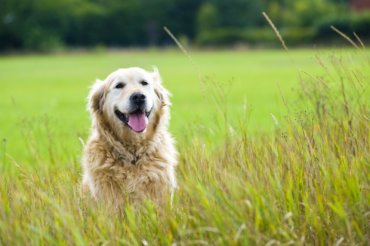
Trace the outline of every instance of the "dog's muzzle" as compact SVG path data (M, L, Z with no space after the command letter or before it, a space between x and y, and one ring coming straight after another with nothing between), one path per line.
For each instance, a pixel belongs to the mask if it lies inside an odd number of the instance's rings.
M130 96L129 101L130 99L130 108L129 113L124 113L122 112L117 108L114 109L115 114L124 124L137 133L143 132L146 128L148 124L149 120L148 119L150 115L151 111L146 111L146 96L143 94L139 93L135 93Z

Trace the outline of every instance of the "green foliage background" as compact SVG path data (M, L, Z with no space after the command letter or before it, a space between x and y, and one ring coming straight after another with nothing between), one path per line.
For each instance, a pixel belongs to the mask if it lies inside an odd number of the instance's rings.
M281 30L284 37L289 44L325 44L332 43L336 34L329 29L330 25L335 25L349 35L355 32L365 41L370 35L369 28L370 16L368 12L353 12L347 1L329 0L269 0L262 1L240 0L153 0L149 1L141 0L63 0L59 1L47 0L0 0L0 50L14 50L18 49L44 51L56 49L66 46L79 47L89 47L104 46L115 47L167 45L173 43L163 30L163 26L167 26L172 32L196 45L202 46L233 45L240 43L252 45L276 45L276 41L261 14L264 10Z

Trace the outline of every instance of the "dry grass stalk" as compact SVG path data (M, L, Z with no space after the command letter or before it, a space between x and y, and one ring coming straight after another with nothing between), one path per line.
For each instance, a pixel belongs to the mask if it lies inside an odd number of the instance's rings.
M349 37L345 34L333 26L330 26L332 30L333 30L345 39L350 43L356 48L359 48L355 42Z
M353 32L353 34L356 38L357 40L360 44L362 48L365 48L365 46L361 39L360 38L356 33L357 32Z
M276 35L280 41L285 50L288 51L288 47L286 46L285 42L282 37L278 30L275 26L271 20L265 12L262 12L263 15L272 28Z

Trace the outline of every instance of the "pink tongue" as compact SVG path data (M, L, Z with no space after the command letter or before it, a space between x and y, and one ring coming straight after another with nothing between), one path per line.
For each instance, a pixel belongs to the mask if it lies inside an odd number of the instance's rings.
M129 114L128 120L128 124L135 132L139 132L143 131L146 127L148 123L148 119L145 114L146 113L136 113L132 114Z

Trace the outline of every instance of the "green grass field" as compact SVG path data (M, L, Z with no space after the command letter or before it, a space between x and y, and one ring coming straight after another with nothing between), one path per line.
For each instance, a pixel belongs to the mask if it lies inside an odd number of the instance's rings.
M179 141L195 137L206 138L211 142L220 139L220 125L222 125L222 112L226 107L229 114L229 121L235 124L244 124L252 132L269 132L275 127L271 114L280 119L286 115L286 109L281 100L283 95L292 105L297 98L298 74L300 70L311 73L319 70L319 66L315 60L315 55L322 53L330 55L338 51L323 51L303 50L293 51L288 54L283 51L245 51L197 52L191 53L191 61L183 53L172 51L150 51L86 54L74 54L0 57L0 86L1 90L0 105L1 110L0 125L0 137L7 140L7 153L12 156L16 156L18 160L32 159L35 153L30 152L24 140L32 133L42 149L48 140L51 133L54 138L64 140L54 142L68 153L79 154L81 148L79 137L86 138L90 124L88 114L85 109L86 97L90 86L96 78L104 79L109 73L120 67L139 66L150 69L153 64L159 68L165 84L173 95L171 130ZM215 94L222 103L214 103ZM226 94L221 96L220 89Z
M0 245L48 245L125 244L174 245L193 244L198 245L323 244L367 244L369 239L370 199L369 95L370 62L368 50L308 50L275 51L271 50L239 51L190 51L191 59L175 50L127 51L46 55L0 56L0 136L3 140L0 147ZM112 216L100 206L82 204L78 189L80 177L81 140L86 140L89 133L90 120L85 108L88 91L95 78L103 79L111 72L119 67L138 66L150 69L152 64L158 67L166 87L173 93L171 131L177 140L180 153L178 172L180 188L175 198L173 208L163 208L159 211L149 203L138 211L128 206L123 217Z

